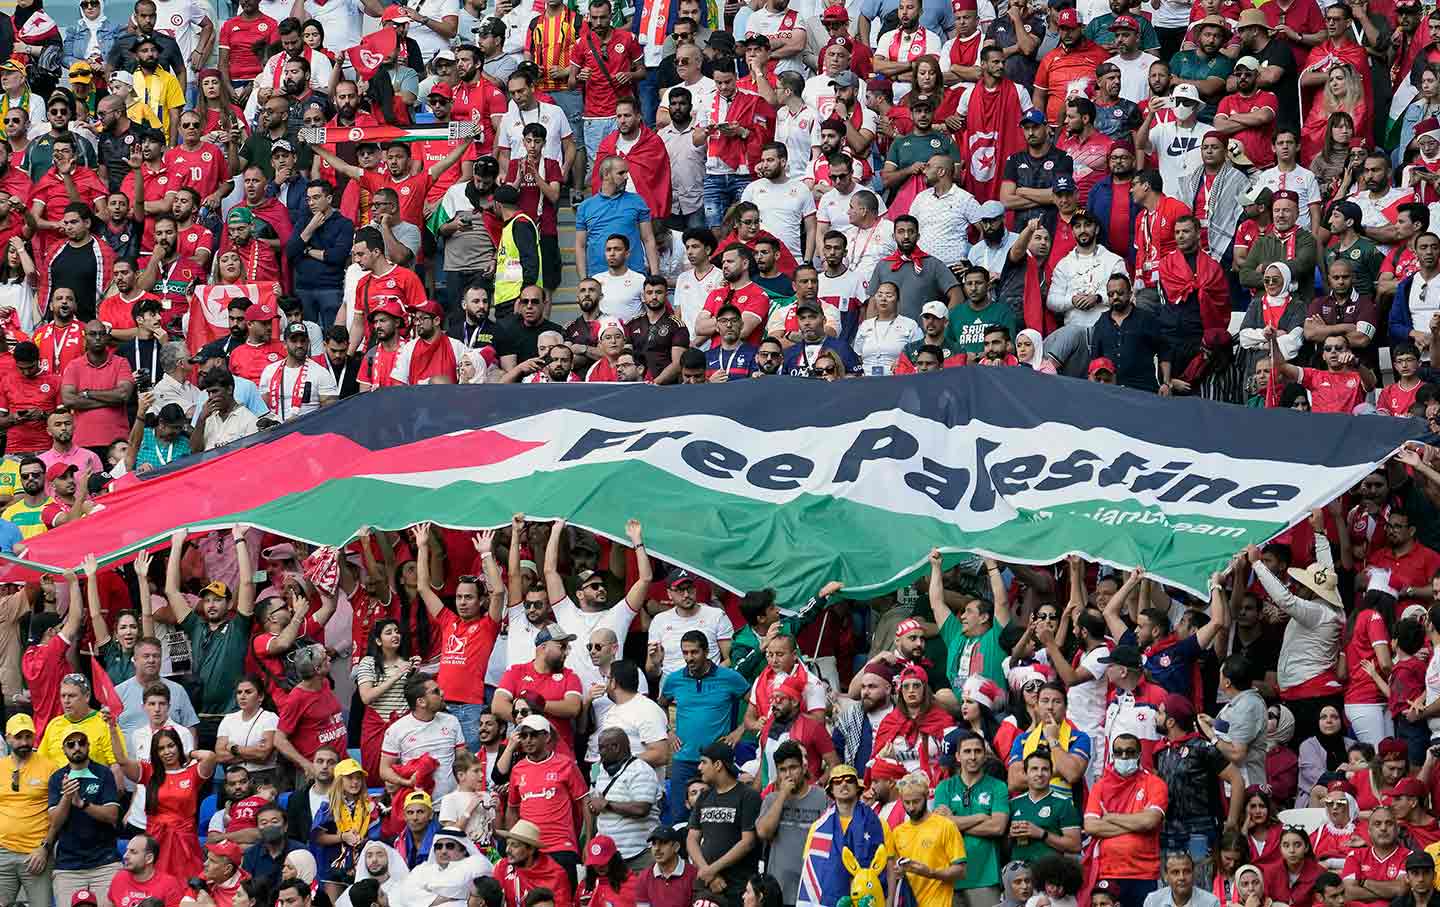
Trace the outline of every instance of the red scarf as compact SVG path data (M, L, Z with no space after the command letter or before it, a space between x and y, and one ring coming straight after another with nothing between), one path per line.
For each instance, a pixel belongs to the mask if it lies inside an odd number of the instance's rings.
M1022 112L1014 83L1003 78L992 92L981 81L971 93L965 110L961 111L966 117L966 126L959 143L961 160L968 161L961 184L981 202L997 199L1003 175L1004 163L1009 155L1026 147L1024 136L1019 124Z
M892 272L898 272L907 260L912 263L917 274L922 272L924 260L929 257L917 245L908 257L898 249L882 260L890 263Z
M1023 300L1023 312L1026 327L1039 331L1043 336L1047 336L1058 327L1058 319L1045 304L1045 294L1042 286L1040 262L1031 254L1027 254Z
M932 788L938 781L937 773L940 768L931 765L927 743L932 740L938 743L948 729L955 725L950 715L933 704L926 712L912 719L906 716L898 706L885 716L876 732L872 752L881 753L888 744L897 739L903 739L918 750L921 770L931 777Z
M1280 300L1279 304L1272 304L1268 295L1262 295L1262 319L1265 326L1279 330L1279 324L1291 299L1288 291Z
M902 41L904 37L903 29L897 28L891 41L887 53L888 59L893 62L904 62L911 61L924 54L926 47L926 31L918 23L908 42L908 48L904 53L904 57L900 56Z
M267 401L272 411L277 412L282 420L286 418L285 408L282 404L284 393L283 389L284 375L288 362L284 361L276 368L269 384ZM309 363L308 358L302 362L298 375L291 390L289 405L291 410L299 410L304 403L303 394L305 379Z
M754 685L757 715L769 716L773 688L777 682L777 673L768 664L757 678ZM797 660L794 670L790 676L798 675L804 677L808 686L810 679L810 674L803 663ZM801 714L807 711L805 703L801 700L800 707Z
M751 132L748 140L736 135L728 136L715 132L708 138L707 156L717 158L737 172L744 168L749 169L759 154L751 154L751 149L758 149L765 139L757 144L756 139L763 134L767 119L763 112L763 101L758 95L743 91L737 91L734 97L728 100L724 116L720 113L722 97L717 90L712 100L710 121L712 125L731 123L748 128Z
M1192 293L1197 295L1203 327L1206 334L1215 331L1228 331L1230 312L1229 288L1227 276L1214 259L1202 253L1197 255L1195 270L1191 268L1183 253L1176 250L1162 257L1158 265L1159 284L1167 301L1173 304L1182 304Z
M949 56L949 60L952 65L971 67L977 65L979 51L983 35L983 30L977 28L976 32L968 38L957 38L952 42Z
M438 330L436 336L429 341L417 336L413 342L410 359L409 383L413 385L433 376L448 376L452 384L458 380L457 363L449 336Z
M1296 242L1298 235L1298 225L1294 227L1286 233L1281 233L1272 225L1268 231L1269 235L1273 236L1284 243L1286 252L1285 259L1290 260L1294 260L1296 253Z

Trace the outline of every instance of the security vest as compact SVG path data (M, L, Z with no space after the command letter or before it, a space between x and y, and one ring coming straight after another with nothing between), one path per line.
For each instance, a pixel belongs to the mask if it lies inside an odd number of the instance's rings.
M522 263L514 237L514 225L523 219L534 229L537 240L539 235L538 226L533 218L523 213L517 213L515 217L509 220L502 229L501 241L497 253L496 273L493 302L496 307L510 303L517 299L524 285ZM543 253L537 241L536 248L536 257L540 259L538 275L543 275Z

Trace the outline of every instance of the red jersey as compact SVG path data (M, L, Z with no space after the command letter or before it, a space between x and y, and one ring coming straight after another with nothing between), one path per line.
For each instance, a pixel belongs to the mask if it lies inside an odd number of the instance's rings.
M225 827L226 833L236 831L253 829L257 827L257 817L258 811L271 801L257 794L229 804L226 811L227 815Z
M0 190L18 199L22 205L28 208L33 188L33 183L26 172L18 167L12 166L7 171L4 176L0 176Z
M253 344L248 341L231 351L229 359L230 369L233 374L258 382L259 378L266 366L284 359L286 354L284 345L276 340L261 344Z
M59 374L42 370L35 378L27 378L14 369L7 369L0 377L0 409L7 413L16 413L26 410L39 410L46 413L53 412L60 404ZM51 442L43 422L25 421L12 426L6 433L6 450L10 453L36 453L49 449Z
M44 323L35 330L32 340L40 349L42 371L51 373L57 376L64 371L66 366L84 353L84 327L77 321L73 320L62 328L52 321Z
M539 189L538 169L526 166L522 173L522 166L528 163L527 158L510 158L504 183L517 187L520 196L519 210L538 220L540 234L553 236L558 234L556 205L545 199ZM549 182L560 182L563 177L559 161L542 157L541 165L544 170L544 181Z
M43 737L45 724L61 713L59 694L60 679L70 670L66 654L71 644L59 630L46 644L28 646L22 656L22 674L31 692L31 701L36 735Z
M393 377L393 372L399 353L400 347L398 343L392 350L380 345L373 346L366 351L357 375L358 384L374 387L384 387L395 386L399 384Z
M497 137L497 118L503 116L508 106L508 97L486 78L477 78L475 83L461 83L455 86L451 115L453 120L469 120L477 126L476 140L479 154L494 154ZM472 145L472 152L464 159L473 160L475 156L475 149Z
M1374 647L1378 644L1389 644L1389 635L1383 617L1374 609L1367 609L1356 616L1351 636L1344 649L1347 664L1354 667L1348 672L1344 694L1344 702L1360 704L1382 704L1386 699L1368 673L1360 668L1361 662L1375 658Z
M634 83L622 85L612 82L613 78L642 62L643 54L636 38L632 32L612 29L603 41L593 33L587 23L583 27L569 54L569 64L590 71L589 79L583 83L584 98L583 117L614 117L616 100L623 97L635 98ZM597 59L594 48L599 48L601 57ZM609 80L604 76L607 71L610 75Z
M274 19L261 13L253 19L238 16L225 21L220 30L219 46L222 51L227 53L230 78L236 81L251 81L262 72L263 64L261 55L267 46L274 43L278 36L278 25Z
M197 284L206 283L208 276L206 270L192 259L178 255L170 264L160 266L160 278L152 289L157 293L166 312L166 320L173 316L176 310L183 311L187 310L191 291Z
M588 793L589 787L573 757L553 752L540 762L521 757L513 767L508 792L508 805L518 809L519 817L535 823L541 830L541 852L579 851L575 825L575 810Z
M1244 144L1247 155L1257 168L1268 168L1274 164L1275 158L1272 142L1275 129L1274 119L1264 127L1247 127L1232 135ZM1225 95L1220 101L1216 112L1227 115L1244 114L1268 108L1273 113L1278 111L1278 99L1270 91L1258 90L1248 97L1238 93Z
M284 733L297 751L307 759L312 758L321 746L333 746L343 750L346 728L340 705L329 688L324 686L318 691L312 691L300 685L288 692L279 715L278 730Z
M398 618L398 610L394 601L387 603L380 602L374 599L367 593L362 585L358 585L349 598L353 614L352 623L352 666L358 663L364 656L369 640L370 633L375 623L384 618Z
M1351 413L1356 406L1363 401L1366 393L1358 372L1348 371L1334 372L1312 368L1301 368L1300 385L1310 392L1312 412L1321 413Z
M1055 146L1070 155L1073 160L1073 176L1077 191L1077 202L1082 208L1086 205L1090 189L1103 177L1108 175L1108 154L1114 140L1103 133L1092 131L1088 137L1073 137L1063 130Z
M578 696L584 694L577 674L569 668L562 668L559 673L543 674L534 669L533 662L513 665L506 670L498 686L515 698L526 692L537 692L546 702L561 701L572 692ZM571 720L552 720L559 740L563 741L565 749L574 752L574 730Z
M112 907L136 907L150 897L158 898L165 907L179 907L181 899L187 895L188 891L185 884L175 876L157 871L146 882L140 882L127 870L122 869L115 876L107 889L107 896Z
M170 170L173 182L171 188L192 188L204 198L214 193L222 183L230 178L224 151L212 143L202 142L193 151L180 146L174 147L165 152L163 161Z
M63 180L55 169L51 168L34 185L31 201L40 200L44 206L40 216L44 219L59 222L67 205L72 202ZM72 173L72 180L80 198L93 208L102 205L108 193L108 189L93 170L76 165ZM38 235L46 237L46 242L62 238L58 231L45 231Z
M1426 384L1417 380L1414 386L1409 389L1405 389L1398 383L1387 386L1380 391L1376 407L1379 413L1402 417L1408 417L1411 408L1415 403L1419 392Z
M187 227L179 229L177 236L177 250L180 257L186 259L194 259L197 251L204 250L213 254L216 245L214 232L200 223L196 222Z
M757 284L751 282L737 289L726 286L722 286L710 292L702 308L713 316L724 304L734 304L743 314L748 312L756 315L760 320L759 325L748 335L741 338L741 343L757 346L764 337L764 332L770 309L769 295ZM711 346L717 346L719 342L718 336L712 340Z
M418 142L414 154L421 162L422 168L427 169L439 162L454 149L454 144L448 140L441 139ZM461 167L457 165L447 168L431 182L423 200L426 204L438 201L450 187L460 179ZM460 163L475 161L481 153L492 153L488 151L478 151L476 144L470 143ZM494 142L492 133L491 139L492 151ZM488 85L488 80L482 80Z
M1103 817L1111 813L1134 814L1151 809L1158 810L1163 817L1168 807L1168 790L1164 781L1147 769L1125 779L1108 769L1090 790L1085 809L1085 816ZM1151 832L1104 839L1097 842L1100 877L1145 879L1152 878L1159 859L1160 824Z
M1360 882L1370 880L1392 882L1405 877L1404 863L1411 851L1397 844L1389 855L1382 858L1372 846L1351 851L1346 858L1341 874L1343 880ZM1389 898L1368 900L1353 900L1346 902L1359 907L1388 907Z
M573 907L571 884L564 868L552 858L542 852L536 855L536 859L527 867L516 866L506 856L495 864L494 877L505 892L505 904L510 905L523 904L526 897L531 891L541 888L549 890L553 895L555 907Z
M163 164L155 168L149 162L142 164L144 197L146 203L162 201L168 192L176 190L183 184L177 178L172 176L169 168ZM144 218L144 230L142 235L141 250L147 253L153 249L153 237L154 221L158 215L146 214ZM136 174L132 172L123 177L121 190L128 198L133 199Z
M217 108L206 109L202 126L202 134L208 134L222 129L221 118L221 110ZM231 104L231 123L240 127L243 136L249 137L250 129L242 107Z
M488 664L500 629L499 624L490 618L489 613L468 621L461 620L455 612L445 609L434 621L440 631L442 642L438 680L448 700L469 703L481 703L485 702L484 672L476 670L475 666Z
M104 298L97 307L97 318L104 323L112 330L132 329L136 327L133 315L133 308L136 303L146 299L160 301L160 297L145 290L127 301L118 293L112 293Z
M240 255L242 262L242 283L261 283L278 282L281 278L281 271L276 252L268 243L252 238L244 247L236 246L231 239L227 230L222 230L222 238L218 252L235 251Z
M391 299L398 301L407 313L424 303L427 297L422 282L413 270L394 265L391 270L379 275L370 272L358 279L355 297L356 311L362 315L368 326L369 314L378 303Z
M383 188L393 189L399 197L399 213L402 220L414 225L421 225L425 224L424 206L428 198L433 181L429 174L423 170L419 173L396 180L387 171L383 173L365 173L359 182L372 193Z
M1368 562L1370 567L1390 571L1389 586L1397 591L1409 586L1429 590L1431 579L1440 568L1440 554L1417 542L1413 542L1411 548L1406 554L1397 556L1391 547L1372 549ZM1415 599L1402 599L1396 604L1394 618L1398 619L1409 604L1418 603Z

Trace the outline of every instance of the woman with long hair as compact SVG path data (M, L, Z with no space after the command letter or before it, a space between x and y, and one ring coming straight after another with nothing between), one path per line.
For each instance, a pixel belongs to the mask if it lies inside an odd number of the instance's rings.
M394 587L398 595L398 618L410 643L410 651L421 660L422 664L434 664L438 662L441 633L434 628L426 606L418 591L418 568L413 556L403 555L394 568ZM443 556L445 545L432 543L428 548L432 559L430 576L439 579L441 587L445 573Z
M1302 827L1290 826L1284 829L1280 836L1281 862L1262 868L1266 891L1278 901L1291 906L1312 904L1315 881L1324 869L1315 857L1309 836Z
M1333 199L1347 193L1354 188L1363 162L1364 149L1354 147L1355 121L1349 114L1342 111L1331 115L1325 127L1324 138L1320 151L1312 156L1302 154L1301 161L1308 161L1307 166L1313 173L1319 186L1321 199Z
M1398 136L1398 143L1392 154L1392 165L1397 169L1404 164L1406 154L1410 149L1415 137L1415 127L1421 120L1431 117L1440 117L1440 66L1432 62L1421 71L1418 88L1419 94L1406 108L1402 116Z
M278 725L278 715L271 702L267 701L265 682L260 676L247 675L236 683L235 694L237 710L225 716L218 727L216 741L217 760L223 764L242 765L249 770L256 784L276 780L277 759L274 747L274 735Z
M0 263L0 321L11 321L13 316L20 329L28 334L33 331L42 319L39 311L36 281L36 267L28 247L23 239L16 235L7 243L4 256Z
M834 349L824 348L819 351L811 365L811 376L827 382L837 381L846 377L846 368L838 353Z
M942 129L951 133L958 145L958 133L964 128L957 109L962 92L959 88L947 88L944 79L944 69L938 55L926 54L912 60L912 89L905 97L899 106L910 107L916 100L928 100L934 104L933 121L936 129Z
M1317 722L1317 733L1301 742L1298 757L1299 767L1297 785L1301 806L1322 807L1326 791L1319 783L1321 777L1328 773L1339 771L1349 762L1348 751L1356 742L1344 734L1344 720L1339 708L1333 705L1326 705L1320 710Z
M1002 724L995 714L1000 695L999 687L991 681L974 674L964 684L961 697L960 726L973 732L981 738L991 756L996 756L994 745Z
M404 694L405 681L420 665L420 658L409 654L408 638L400 622L392 618L383 618L374 624L364 655L355 666L354 678L364 711L361 728L360 747L365 776L379 777L380 750L385 730L396 720L408 712Z
M942 775L939 759L943 741L947 733L954 728L954 721L947 712L936 704L923 669L908 664L897 677L898 694L894 709L884 717L876 731L873 752L901 763L907 771L921 771L931 778L932 789L941 779Z
M742 907L782 907L784 902L781 888L777 878L767 873L760 873L753 876L747 881L742 893Z
M110 718L111 740L118 764L127 778L145 789L146 833L156 840L159 850L156 870L184 880L200 875L205 860L199 844L196 816L200 802L206 794L216 763L215 752L197 749L186 755L179 735L171 728L161 728L153 733L148 761L140 762L125 753L114 715Z
M1338 63L1328 70L1323 88L1312 100L1302 126L1301 145L1301 159L1309 159L1324 150L1330 121L1333 114L1343 112L1351 117L1355 132L1352 138L1369 136L1371 132L1371 117L1369 100L1365 97L1363 80L1353 67L1345 63Z
M635 907L638 877L630 872L614 841L610 836L601 834L592 838L586 848L584 861L585 871L584 890L589 892L589 907Z
M366 786L367 772L353 759L348 758L335 765L333 782L327 800L314 812L309 840L315 850L327 892L333 901L350 884L362 862L362 851L370 840L378 840L381 826L379 810L368 794Z
M1369 590L1348 616L1343 636L1338 670L1344 685L1343 697L1345 719L1359 741L1373 745L1394 734L1394 722L1387 706L1387 696L1381 690L1370 673L1361 667L1364 662L1371 661L1382 676L1388 676L1393 664L1393 655L1390 644L1390 630L1384 615L1394 613L1396 598L1380 590Z
M325 32L323 24L316 19L311 18L307 20L302 28L302 40L305 46L314 52L322 54L333 63L337 56L325 48Z
M204 140L223 147L231 140L231 130L238 126L242 132L242 140L251 133L243 109L237 102L229 82L217 69L205 69L198 74L199 86L199 95L194 109L202 118L201 126Z
M1012 704L1018 699L1020 703L1019 709L1012 705L1009 715L1002 721L993 741L995 752L1008 755L1015 739L1029 731L1039 717L1038 697L1046 679L1035 668L1012 669L1009 681L1011 695L1009 700Z
M1215 851L1216 855L1214 875L1211 886L1211 891L1222 905L1229 905L1235 902L1238 897L1235 890L1235 875L1238 869L1249 862L1249 847L1244 834L1238 829L1226 829L1220 834Z
M89 600L91 621L98 657L112 683L120 684L134 676L133 651L136 643L141 635L141 622L139 613L131 610L122 611L116 618L114 635L111 634L98 596L91 595ZM87 581L93 582L88 575Z
M1281 863L1280 837L1282 828L1276 815L1273 799L1269 790L1261 785L1250 785L1244 792L1244 820L1243 827L1249 847L1251 862L1262 869Z

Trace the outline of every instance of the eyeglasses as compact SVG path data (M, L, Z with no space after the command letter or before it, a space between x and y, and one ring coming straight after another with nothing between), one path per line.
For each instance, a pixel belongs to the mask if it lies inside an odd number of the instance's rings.
M1044 682L1037 680L1031 680L1022 685L1022 692L1029 693L1037 693L1042 687Z
M182 122L179 124L181 129L200 129L202 125L198 122L192 122Z
M1139 749L1128 749L1124 750L1118 749L1112 749L1112 756L1116 758L1135 758L1140 756L1141 752Z
M781 358L782 354L774 351L766 351L762 350L757 353L757 358Z
M462 844L458 842L441 840L437 841L432 844L432 849L437 850L442 850L451 849L459 851L464 851L465 849Z
M761 221L757 218L742 218L738 221L741 225L750 226L758 226Z
M831 779L831 786L841 784L858 785L858 780L853 776L847 776L849 775Z
M1057 612L1041 612L1036 615L1036 619L1042 621L1053 622L1058 621L1059 616Z
M832 376L838 373L834 366L817 366L814 370L817 375L824 376Z

